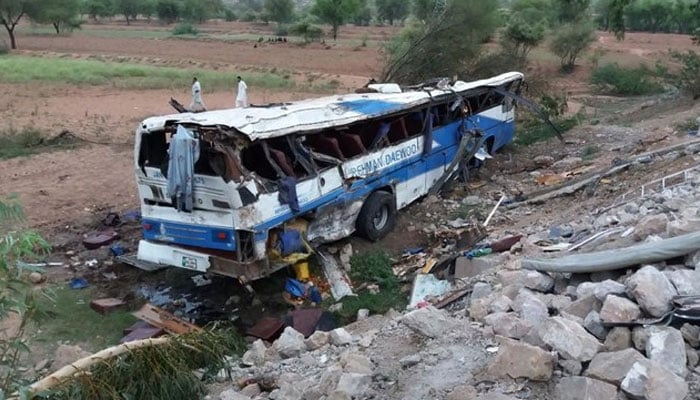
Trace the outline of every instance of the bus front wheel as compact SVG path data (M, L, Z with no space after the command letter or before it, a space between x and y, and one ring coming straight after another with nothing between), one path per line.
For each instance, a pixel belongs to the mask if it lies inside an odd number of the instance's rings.
M376 191L367 198L359 214L356 225L358 233L363 237L371 241L376 241L387 235L394 227L396 216L396 206L392 194L385 191Z

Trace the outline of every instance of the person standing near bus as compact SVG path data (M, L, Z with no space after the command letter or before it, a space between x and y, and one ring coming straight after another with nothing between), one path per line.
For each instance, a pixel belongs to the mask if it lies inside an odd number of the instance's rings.
M189 107L189 112L197 112L206 111L206 108L203 102L201 92L201 86L197 78L193 76L192 89L192 100Z
M236 107L240 107L244 108L247 107L247 84L242 80L241 76L237 76L238 85L236 101Z

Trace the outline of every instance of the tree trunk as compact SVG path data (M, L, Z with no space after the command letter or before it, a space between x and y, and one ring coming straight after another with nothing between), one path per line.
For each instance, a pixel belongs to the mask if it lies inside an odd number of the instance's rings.
M53 22L52 24L55 30L57 35L60 34L60 23L58 22Z
M128 15L125 15L126 21L128 26L129 24L130 26L130 19Z
M10 28L9 26L5 25L7 31L10 38L10 41L11 49L15 49L17 48L16 44L16 40L14 32L14 27Z
M333 39L335 42L337 38L338 27L339 29L339 24L334 23L332 27Z

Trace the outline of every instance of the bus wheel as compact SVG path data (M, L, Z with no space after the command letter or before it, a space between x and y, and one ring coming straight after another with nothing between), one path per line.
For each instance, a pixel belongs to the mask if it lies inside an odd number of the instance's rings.
M396 206L392 195L385 191L376 191L367 198L359 214L356 225L359 235L371 241L376 241L387 235L394 227L396 215Z

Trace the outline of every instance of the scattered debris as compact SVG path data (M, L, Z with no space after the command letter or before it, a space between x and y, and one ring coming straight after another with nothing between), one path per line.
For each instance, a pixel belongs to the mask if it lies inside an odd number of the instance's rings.
M83 242L84 246L88 249L96 249L106 245L120 238L119 234L115 231L111 230L92 232L84 235Z
M155 327L161 328L167 332L175 334L180 334L193 332L202 330L201 328L183 320L170 313L150 304L146 303L142 308L137 311L132 313L135 317L144 321Z
M104 315L117 310L122 309L126 306L125 302L119 299L113 298L103 298L101 299L96 299L91 301L90 306L92 309L101 314Z

